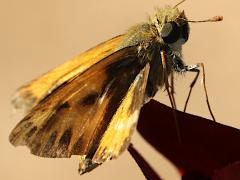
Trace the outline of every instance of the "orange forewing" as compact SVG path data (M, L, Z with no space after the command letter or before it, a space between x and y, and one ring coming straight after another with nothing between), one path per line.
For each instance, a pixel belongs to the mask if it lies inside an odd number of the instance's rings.
M124 35L121 35L102 43L93 48L92 48L60 66L52 70L40 77L19 88L14 97L12 101L16 108L23 108L28 111L37 104L41 100L62 84L78 74L83 72L90 67L109 55L116 51L123 39Z

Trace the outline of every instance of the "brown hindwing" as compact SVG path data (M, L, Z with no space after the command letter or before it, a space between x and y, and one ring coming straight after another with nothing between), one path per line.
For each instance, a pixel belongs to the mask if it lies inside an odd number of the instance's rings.
M138 61L136 47L129 47L116 52L97 63L83 73L73 78L66 83L60 86L33 108L31 112L15 127L10 135L10 142L14 145L24 145L28 146L33 154L44 157L69 157L72 155L80 155L89 157L93 157L98 148L99 144L113 117L117 111L132 84L144 66Z

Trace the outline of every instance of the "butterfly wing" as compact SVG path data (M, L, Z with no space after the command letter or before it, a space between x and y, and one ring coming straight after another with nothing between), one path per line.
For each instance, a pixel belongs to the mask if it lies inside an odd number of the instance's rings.
M121 103L114 114L109 125L102 138L99 146L93 158L93 162L101 162L106 160L110 158L115 158L128 147L132 133L136 126L141 107L143 105L145 94L146 85L149 71L149 64L147 64L139 73L134 80L123 99L122 99Z
M47 96L37 105L32 110L13 130L10 136L10 142L15 145L27 145L33 154L44 157L69 157L72 155L80 155L81 158L80 167L81 172L85 172L108 159L116 157L126 148L137 120L140 108L143 103L147 78L149 70L149 64L143 66L138 59L136 47L129 47L118 51L100 61L87 70L64 83Z
M27 112L46 96L51 93L51 92L62 84L70 79L76 75L83 72L90 67L109 55L116 51L116 49L122 41L124 35L121 35L102 43L95 47L81 54L73 59L58 67L52 70L40 77L19 88L14 97L12 101L16 108L24 108Z

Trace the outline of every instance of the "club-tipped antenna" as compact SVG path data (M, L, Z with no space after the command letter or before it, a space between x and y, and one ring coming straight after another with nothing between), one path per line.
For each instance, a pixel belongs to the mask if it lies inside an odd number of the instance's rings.
M218 22L223 20L223 16L214 16L214 17L204 20L188 20L184 18L180 18L178 19L182 19L188 22L195 23L210 22ZM177 3L174 7L175 8L176 8L181 4L185 2L187 0L181 0L181 1Z
M223 16L215 16L213 17L208 19L202 20L188 20L183 18L179 18L182 19L188 22L193 23L197 23L212 22L218 22L223 20Z

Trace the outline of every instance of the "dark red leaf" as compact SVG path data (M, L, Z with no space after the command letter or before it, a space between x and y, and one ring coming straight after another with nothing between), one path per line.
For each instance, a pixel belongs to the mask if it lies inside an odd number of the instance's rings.
M215 171L212 179L215 180L240 180L240 162L236 162L236 163L231 164L226 167L219 169Z
M161 179L158 175L152 168L148 163L141 155L133 146L131 143L130 146L129 145L128 150L132 157L133 157L135 161L138 165L146 179L151 180L161 180Z
M176 128L173 117L172 109L156 101L152 100L142 108L137 129L144 138L159 152L164 155L180 169L184 175L185 179L189 177L202 177L207 178L213 175L214 170L227 166L229 164L240 160L240 133L238 129L223 125L204 118L177 111L176 113L179 124L182 141L180 144L177 139Z

